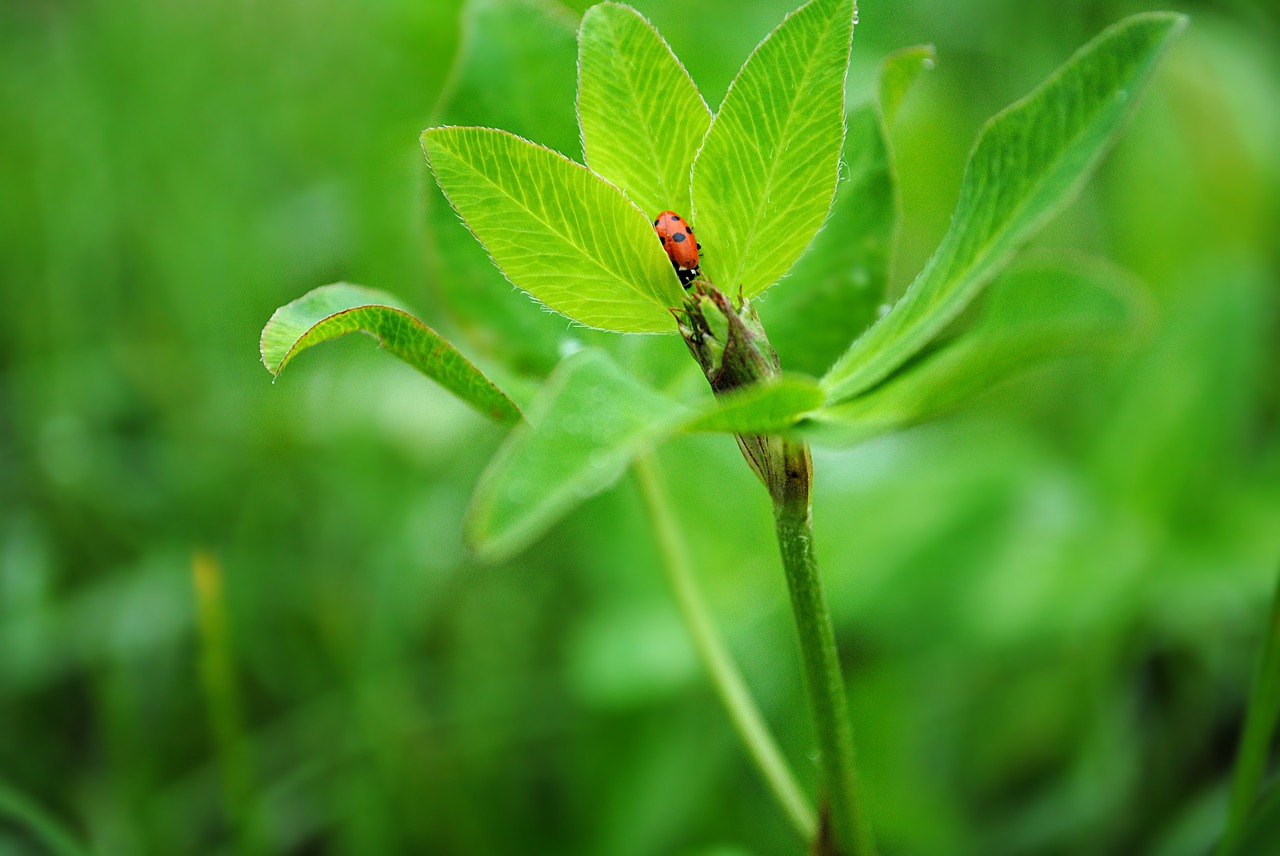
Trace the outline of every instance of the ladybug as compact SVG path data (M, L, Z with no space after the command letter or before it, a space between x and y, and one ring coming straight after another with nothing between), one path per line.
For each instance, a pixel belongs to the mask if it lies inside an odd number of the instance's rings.
M696 241L692 227L674 211L664 211L654 220L654 228L677 273L682 285L687 289L693 280L700 276L699 263L699 252L701 245Z

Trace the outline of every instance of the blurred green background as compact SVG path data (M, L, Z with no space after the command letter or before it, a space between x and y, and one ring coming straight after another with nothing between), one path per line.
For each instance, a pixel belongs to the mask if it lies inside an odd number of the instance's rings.
M588 338L511 291L470 282L449 259L479 252L439 203L416 140L450 87L452 117L511 129L580 157L573 121L574 27L585 2L416 0L175 3L162 0L4 0L0 13L0 854L774 854L803 853L736 742L680 627L637 492L629 480L575 512L534 549L501 568L470 563L458 534L471 487L502 437L499 430L364 341L343 341L305 357L274 387L257 359L257 333L275 307L324 282L345 279L396 292L492 371L537 377L565 340ZM998 388L957 417L847 450L817 450L816 532L850 681L866 789L884 854L1203 854L1213 839L1280 548L1280 26L1260 2L1175 3L1193 19L1123 141L1082 196L1037 243L1110 257L1145 278L1160 309L1157 334L1129 356L1075 361ZM945 231L967 151L984 119L1028 90L1104 26L1156 2L862 0L850 91L866 98L881 57L905 44L936 43L940 66L917 86L894 133L905 210L894 288L907 284ZM679 439L660 455L716 613L788 754L809 781L811 738L766 499L727 437ZM664 33L714 107L743 58L789 7L764 0L635 3ZM507 37L516 48L488 53L447 84L463 33ZM634 345L654 367L688 361L681 342L671 336ZM502 338L483 325L489 314L509 317Z

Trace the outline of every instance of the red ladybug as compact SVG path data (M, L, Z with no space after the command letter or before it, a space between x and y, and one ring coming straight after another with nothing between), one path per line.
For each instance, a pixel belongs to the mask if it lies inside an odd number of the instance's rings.
M664 249L669 256L683 286L687 288L692 281L700 276L699 263L699 251L702 247L695 239L692 227L674 211L663 211L653 223Z

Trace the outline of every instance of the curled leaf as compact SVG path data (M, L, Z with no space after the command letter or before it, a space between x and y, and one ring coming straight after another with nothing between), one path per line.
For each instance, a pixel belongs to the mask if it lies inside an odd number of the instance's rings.
M363 332L377 339L383 347L489 417L508 424L520 421L521 413L515 404L449 342L410 313L396 305L399 301L384 292L345 283L337 283L320 287L276 310L262 332L260 345L263 364L277 378L297 354L310 347L355 332Z

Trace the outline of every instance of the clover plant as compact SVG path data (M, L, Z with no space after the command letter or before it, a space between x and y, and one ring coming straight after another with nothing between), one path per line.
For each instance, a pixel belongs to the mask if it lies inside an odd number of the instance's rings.
M450 205L510 284L580 327L578 341L531 396L503 391L452 345L385 293L346 284L326 285L277 310L262 333L262 360L276 376L304 348L356 330L371 334L388 350L511 431L477 485L464 536L479 559L497 561L526 547L584 498L607 488L634 466L689 629L735 726L782 809L814 853L866 856L874 852L872 826L859 791L843 678L816 558L812 523L810 442L849 444L937 417L1005 378L1063 353L1124 346L1147 318L1141 288L1109 264L1022 254L1021 249L1076 193L1120 130L1184 20L1158 12L1127 18L1082 48L1036 90L989 121L971 152L951 226L927 264L897 301L882 310L898 218L896 182L886 131L915 76L933 62L930 48L909 48L885 60L875 102L849 108L845 92L856 13L854 0L812 0L787 16L752 52L714 111L656 29L625 4L600 3L585 14L578 29L578 116L583 162L509 131L455 124L429 128L420 137L431 172ZM771 497L817 741L818 772L813 803L776 746L706 612L649 450L678 432L731 433ZM477 287L462 328L511 378L550 362L540 343L556 337L535 306L514 306ZM676 379L620 363L605 337L590 331L681 336L713 394L679 395ZM686 216L702 246L700 275L684 288L654 231L654 218L667 209ZM486 102L462 69L454 84L455 112L482 111ZM448 245L464 235L437 217L432 238ZM468 289L464 263L454 268L444 291ZM477 255L459 244L441 250L464 257ZM990 287L978 311L965 311Z

